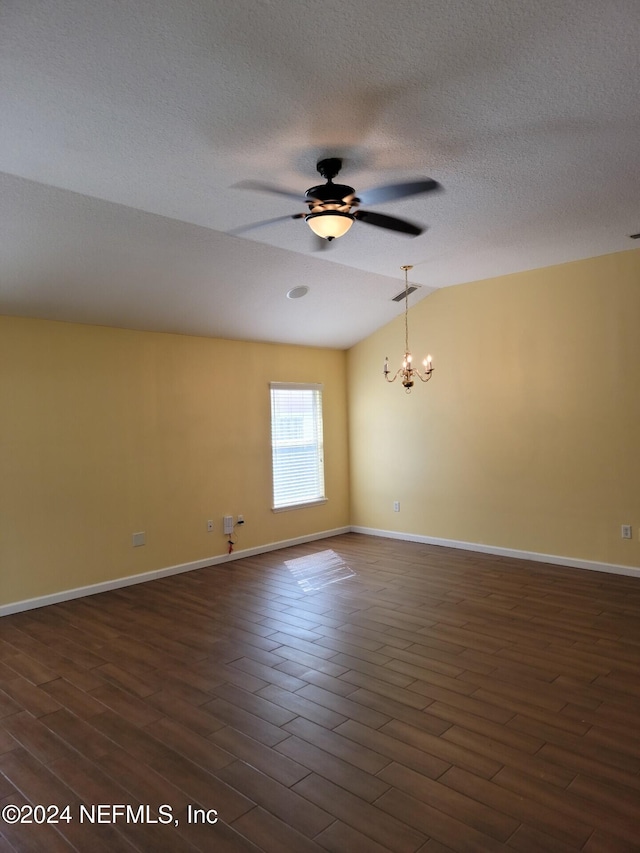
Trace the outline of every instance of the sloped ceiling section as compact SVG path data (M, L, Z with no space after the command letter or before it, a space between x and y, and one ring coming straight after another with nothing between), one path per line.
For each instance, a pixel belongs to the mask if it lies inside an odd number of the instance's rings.
M415 2L267 0L229 2L158 0L45 0L26 4L9 1L0 10L0 312L217 336L348 347L402 312L391 300L402 284L401 264L414 264L410 281L422 285L413 302L439 287L634 247L627 235L640 230L638 161L640 152L640 5L634 0L495 0ZM300 193L321 181L314 167L323 155L345 158L340 180L359 189L425 176L438 180L446 192L386 203L375 210L428 225L424 234L414 239L359 222L325 251L318 253L305 220L283 221L236 236L230 232L250 223L306 210L293 199L237 188L242 180L271 182ZM305 299L286 300L287 291L303 283L311 288Z

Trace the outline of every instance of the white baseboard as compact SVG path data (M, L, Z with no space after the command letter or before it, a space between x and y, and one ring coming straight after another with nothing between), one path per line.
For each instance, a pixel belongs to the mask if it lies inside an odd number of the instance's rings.
M176 574L217 565L287 547L351 532L351 528L347 526L264 545L186 563L89 585L16 602L0 606L0 617L65 601L150 581Z
M482 544L358 526L345 526L287 540L283 540L251 548L160 569L45 595L0 606L0 617L73 599L150 581L172 575L217 565L271 551L352 532L368 535L459 549L550 564L630 576L640 578L640 568L585 560L513 549Z
M635 567L591 561L562 556L552 555L469 542L439 538L357 526L351 526L351 531L356 533L415 542L478 552L569 567L625 575L640 578L640 567Z

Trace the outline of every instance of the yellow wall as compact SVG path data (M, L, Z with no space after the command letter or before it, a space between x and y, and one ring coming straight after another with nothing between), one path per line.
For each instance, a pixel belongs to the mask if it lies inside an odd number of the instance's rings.
M407 396L399 382L388 386L380 375L385 354L399 367L405 342L402 316L349 351L352 525L629 566L640 565L640 251L631 251L440 290L410 309L410 345L416 358L432 353L436 369L432 380ZM633 541L621 541L620 525L633 524ZM401 500L401 513L393 513L393 500Z
M227 538L221 532L223 514L244 514L247 523L239 530L239 550L337 528L349 524L346 389L346 355L342 351L250 343L123 330L0 316L0 605L224 554ZM273 381L324 382L324 422L327 504L278 514L271 511L270 401L268 382ZM130 538L135 531L146 531L147 545L133 549ZM216 531L207 534L206 519L214 518Z
M440 290L410 309L410 338L416 358L432 352L436 369L433 380L407 396L399 384L387 385L380 375L385 354L397 365L403 353L402 316L348 352L138 332L0 316L0 605L222 555L226 551L221 515L243 513L248 523L239 531L238 551L350 525L636 567L640 561L640 254L633 251ZM268 384L270 380L324 383L327 505L272 514ZM148 544L132 549L131 534L144 529ZM620 524L633 524L633 540L620 539ZM205 532L208 517L215 520L215 533ZM401 500L401 513L393 513L393 500Z

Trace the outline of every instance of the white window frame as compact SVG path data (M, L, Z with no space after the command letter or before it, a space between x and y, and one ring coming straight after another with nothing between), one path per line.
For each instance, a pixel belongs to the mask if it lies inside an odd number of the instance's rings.
M272 511L278 512L326 503L324 477L324 453L322 399L323 385L316 383L302 383L270 382L271 415L272 485ZM312 461L291 458L288 465L287 452L297 447L312 447ZM279 392L306 392L299 400L303 407L290 406L294 399L293 395ZM284 421L289 410L292 428L288 435L283 423L278 430L278 422ZM296 480L296 467L301 464L306 475L302 483ZM300 420L300 434L295 436L295 420Z

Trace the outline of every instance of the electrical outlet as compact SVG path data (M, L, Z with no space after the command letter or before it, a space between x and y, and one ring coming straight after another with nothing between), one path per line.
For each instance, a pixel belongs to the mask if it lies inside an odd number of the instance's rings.
M233 533L233 528L234 526L233 521L233 517L229 515L223 517L223 530L224 534L229 534Z
M244 516L241 514L240 513L237 517L237 524L240 525L244 524Z
M393 511L395 512L399 512L400 510L400 501L394 501L393 506Z
M213 532L214 528L214 523L212 519L208 519L210 520L207 520L207 531L209 532Z
M132 546L137 547L142 546L146 544L146 536L145 532L137 532L132 535Z
M632 539L632 526L629 524L622 524L621 527L621 539Z

